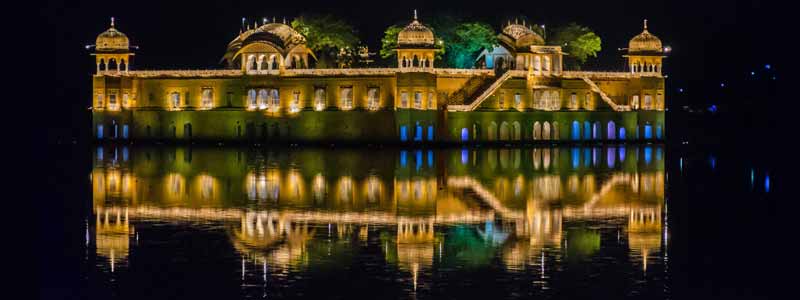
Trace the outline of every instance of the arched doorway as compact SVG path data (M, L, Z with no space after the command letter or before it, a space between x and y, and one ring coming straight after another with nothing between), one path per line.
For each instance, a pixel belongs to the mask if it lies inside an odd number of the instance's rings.
M544 122L542 133L542 139L545 140L550 140L551 138L551 130L550 123L548 122Z
M619 139L621 140L625 140L626 138L626 131L624 127L620 127L619 130Z
M591 138L592 132L591 123L588 121L584 121L584 125L583 132L584 130L584 135L583 139L586 140L590 140Z
M497 125L495 122L491 122L487 129L487 136L489 141L493 141L497 140Z
M407 126L403 125L404 126L400 126L400 140L403 141L407 141L408 139L407 130Z
M552 140L558 140L560 139L560 135L559 131L558 122L554 121L552 124L552 130L551 137L552 135Z
M541 138L541 124L537 121L535 121L533 127L533 139L536 140L540 140Z
M500 130L500 140L505 141L509 140L509 127L508 123L504 121L504 122L501 123Z
M469 130L466 128L462 128L461 133L461 141L468 141L469 139Z
M643 132L644 130L644 139L651 139L653 138L652 125L650 124L645 124L644 127Z
M513 122L512 125L512 139L515 141L519 141L521 138L521 127L519 123L520 122Z
M189 123L185 123L184 126L183 131L185 140L186 139L191 139L192 137L192 125Z
M577 121L573 121L572 124L571 132L571 136L572 140L579 140L580 138L580 123Z
M607 139L612 140L616 139L616 127L614 121L609 121L607 124Z
M600 133L600 123L597 121L596 120L593 124L592 131L592 139L596 140L601 138Z

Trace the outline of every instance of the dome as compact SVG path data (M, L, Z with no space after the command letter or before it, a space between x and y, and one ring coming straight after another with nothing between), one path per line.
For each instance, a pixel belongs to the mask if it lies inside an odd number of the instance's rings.
M102 33L96 38L95 49L100 52L129 51L129 40L127 36L123 33L117 30L114 26L114 20L112 17L111 22L111 27Z
M544 45L545 43L543 38L531 29L522 24L509 24L503 28L500 39L513 48L523 48L535 45Z
M647 29L647 22L648 21L644 20L644 27L643 32L636 36L631 39L629 43L628 52L631 53L652 53L654 54L663 52L662 44L660 39L654 35L650 33Z
M433 31L418 21L416 17L416 10L414 20L398 33L398 48L434 48L434 43L435 43Z
M254 29L251 29L241 33L228 44L224 59L229 59L236 55L237 52L248 45L256 43L266 44L273 47L279 52L283 54L287 53L297 46L306 44L306 38L288 25L280 23L268 23Z

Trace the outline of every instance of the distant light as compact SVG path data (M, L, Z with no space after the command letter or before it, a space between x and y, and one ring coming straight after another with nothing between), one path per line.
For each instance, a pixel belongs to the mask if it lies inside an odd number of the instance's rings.
M679 88L678 92L679 91L681 93L685 90L683 88Z
M720 83L720 87L724 87L723 88L725 87L725 83Z
M764 184L765 192L769 192L770 188L770 178L768 174L765 177Z
M716 158L713 156L711 156L709 160L709 161L711 168L711 169L715 169L716 163Z
M753 71L751 71L751 75L753 75L754 77L755 73L754 71Z
M712 105L708 107L708 111L710 111L712 113L716 113L718 109L716 105Z
M663 48L663 51L666 52L671 52L671 47L669 46L667 46Z
M773 76L772 79L775 80L776 80L776 76Z
M770 64L766 64L765 67L765 69L771 69L771 65Z

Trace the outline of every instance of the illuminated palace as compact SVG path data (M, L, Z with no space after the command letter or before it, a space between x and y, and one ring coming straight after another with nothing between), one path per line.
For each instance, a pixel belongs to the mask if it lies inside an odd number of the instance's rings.
M227 68L202 70L131 70L132 47L127 36L115 28L113 18L110 28L97 37L93 54L97 65L93 80L92 116L94 137L99 140L241 141L260 142L285 141L308 142L334 141L351 142L440 142L513 141L662 140L665 136L665 96L661 62L665 55L660 39L648 32L646 21L642 32L630 40L625 57L627 71L613 72L563 70L561 46L546 46L542 37L525 25L508 22L498 36L499 46L481 51L473 69L436 68L434 32L415 18L398 34L396 54L398 66L391 68L347 68L325 69L312 68L316 56L306 45L305 37L284 23L264 23L241 31L229 44L223 58Z

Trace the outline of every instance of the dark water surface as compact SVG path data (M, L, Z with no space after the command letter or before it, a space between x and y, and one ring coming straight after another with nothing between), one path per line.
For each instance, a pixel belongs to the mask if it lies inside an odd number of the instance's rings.
M722 151L688 151L682 146L646 145L600 145L503 148L409 149L385 148L275 148L102 145L70 148L57 158L64 171L52 187L60 192L47 208L69 216L51 230L63 234L61 257L43 277L48 284L42 294L87 299L245 298L424 299L505 298L684 299L688 294L732 298L762 295L769 284L758 279L774 267L744 254L760 248L758 240L771 238L769 217L776 208L771 196L775 188L765 162Z

